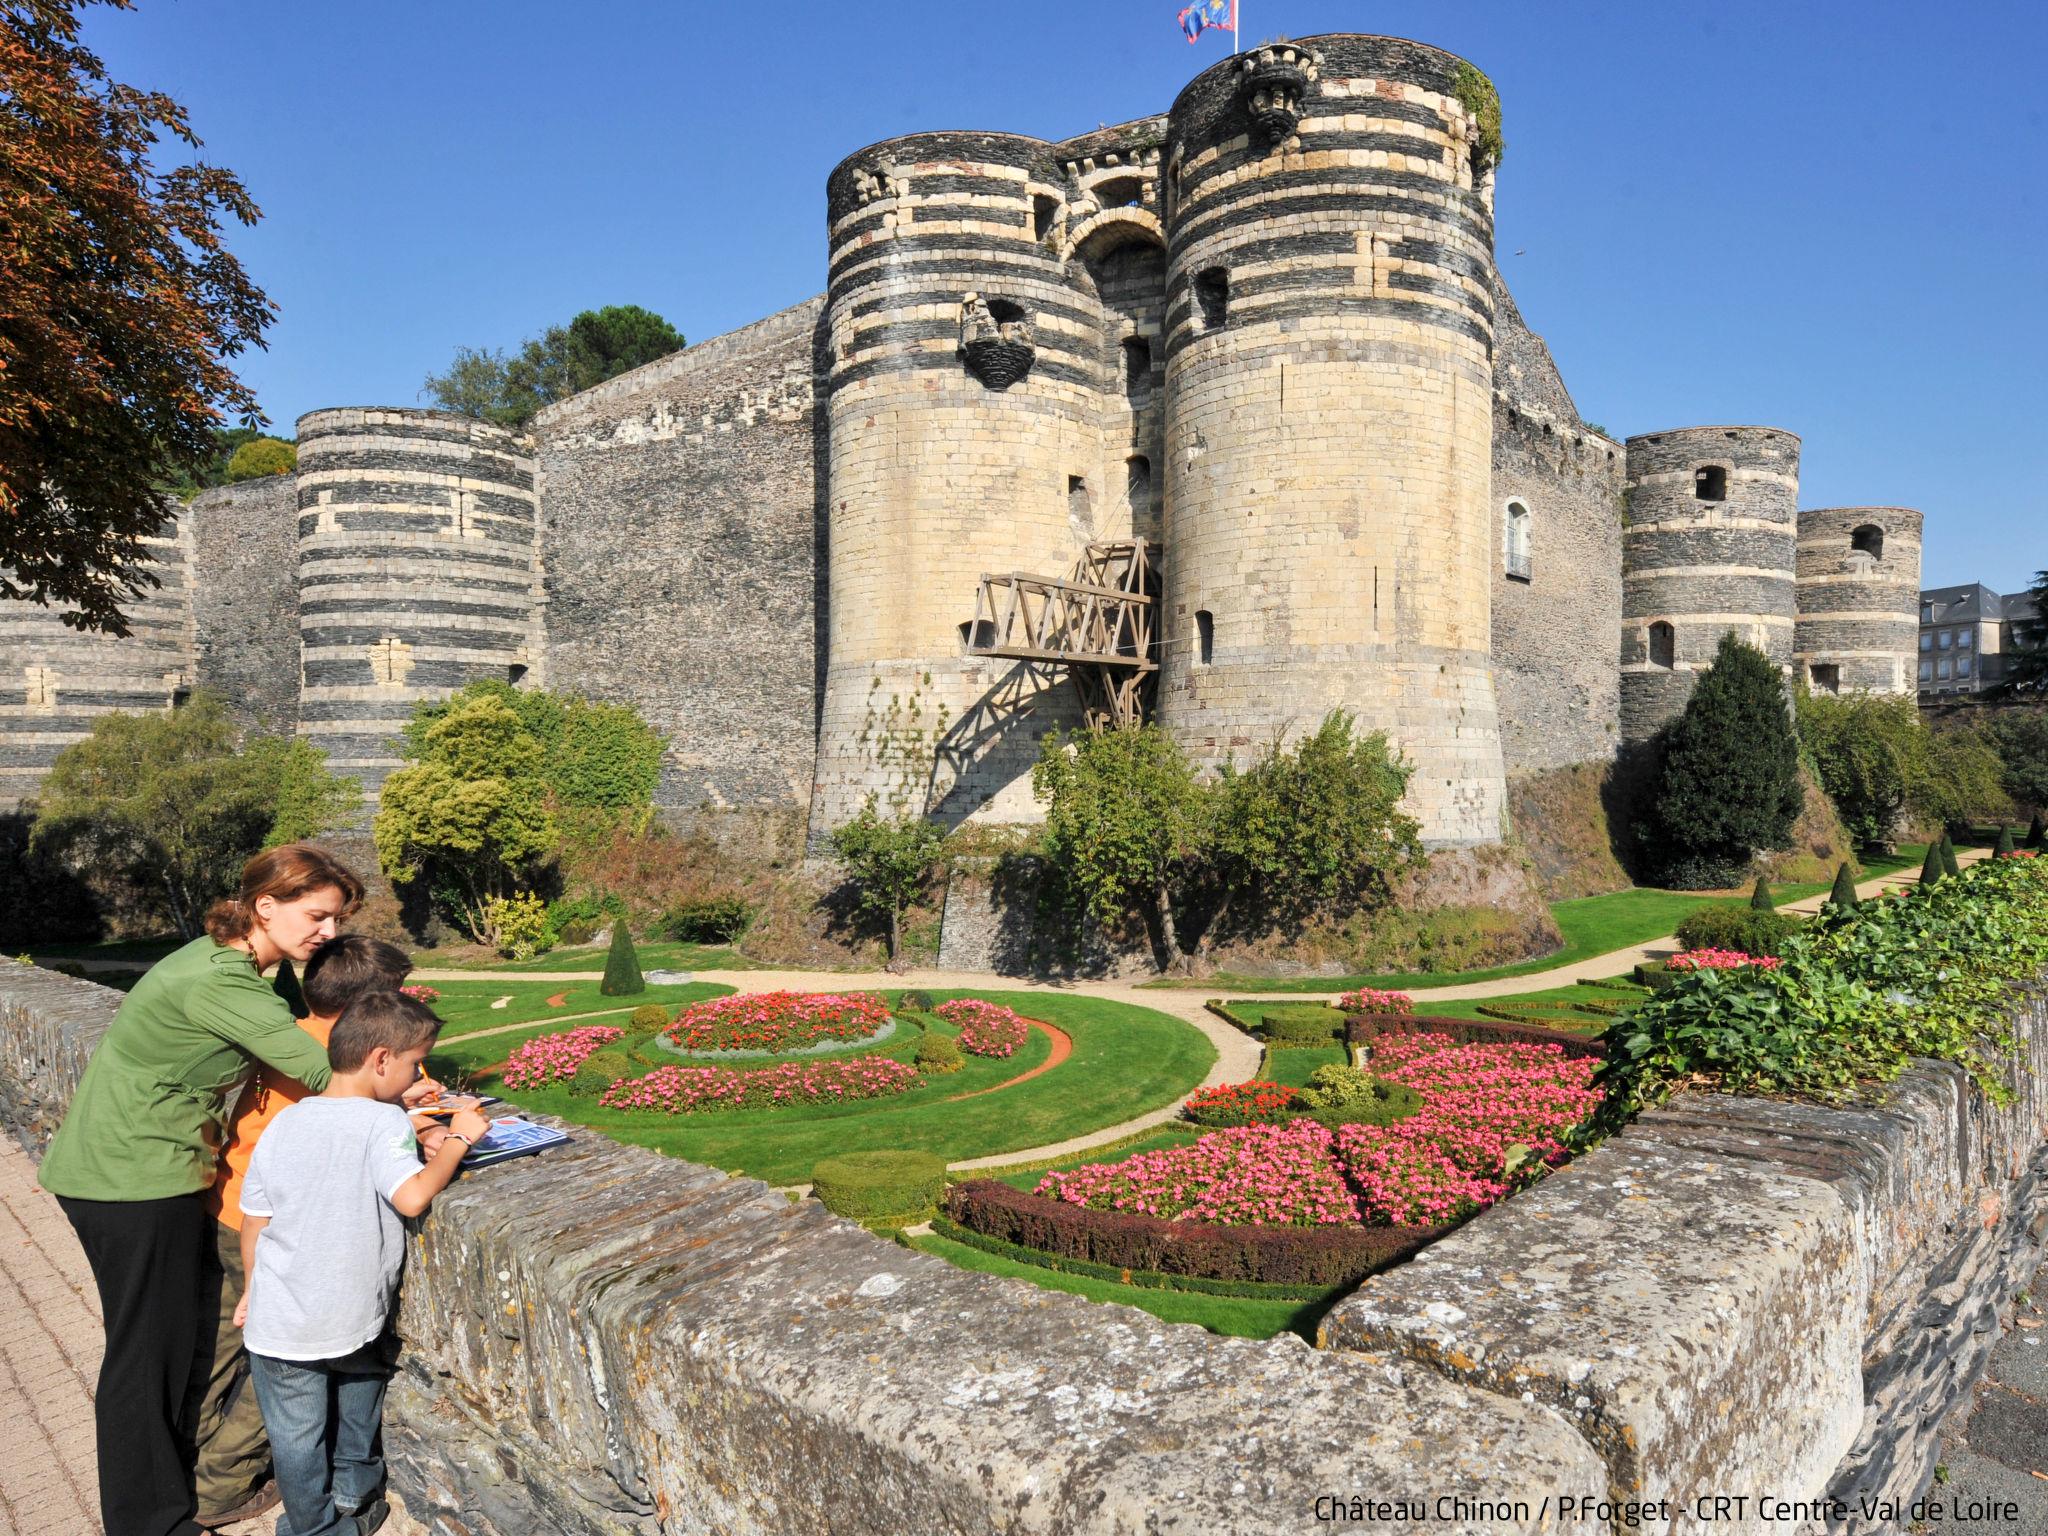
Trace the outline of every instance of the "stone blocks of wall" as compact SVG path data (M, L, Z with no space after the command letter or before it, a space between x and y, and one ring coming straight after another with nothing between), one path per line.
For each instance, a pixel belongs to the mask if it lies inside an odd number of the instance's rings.
M1916 691L1923 518L1917 510L1893 507L1803 509L1797 523L1797 618L1794 656L1808 684L1820 690L1911 694Z
M541 662L534 470L522 441L500 427L438 410L363 408L315 411L298 419L297 513L299 612L303 676L299 731L328 754L330 768L355 776L373 794L399 760L397 734L415 706L482 678L520 681Z
M1733 631L1789 671L1794 653L1796 533L1800 439L1774 427L1691 427L1628 439L1619 723L1624 742L1643 741L1682 710L1700 673L1710 664L1723 636Z
M0 601L0 812L33 797L61 750L89 735L96 718L112 712L143 713L165 711L192 686L195 671L190 527L168 503L162 528L141 540L146 581L140 595L121 603L131 633L124 638L65 627L62 609L19 600Z
M1498 285L1492 454L1492 655L1504 758L1510 776L1613 758L1618 746L1623 454L1621 446L1583 426L1542 340L1529 333L1504 285ZM1515 518L1526 519L1518 542L1510 539Z
M668 740L656 802L670 811L809 805L814 766L824 538L823 433L817 429L814 374L823 299L814 299L631 372L543 411L535 422L549 687L633 706Z
M1298 120L1283 138L1269 132L1243 59L1216 64L1185 87L1168 116L1167 542L1159 718L1202 760L1214 763L1343 709L1394 739L1415 765L1408 801L1433 845L1495 841L1502 833L1504 777L1491 659L1493 233L1490 172L1474 164L1472 119L1455 92L1460 61L1438 50L1390 38L1308 38L1288 49L1310 62Z
M34 966L0 961L0 1111L9 1130L33 1156L39 1157L53 1136L91 1054L110 1023L124 995L116 990Z
M294 478L289 472L207 490L195 497L183 514L190 527L192 594L197 684L217 694L242 726L264 734L292 734L297 726L299 710L299 650L297 497Z

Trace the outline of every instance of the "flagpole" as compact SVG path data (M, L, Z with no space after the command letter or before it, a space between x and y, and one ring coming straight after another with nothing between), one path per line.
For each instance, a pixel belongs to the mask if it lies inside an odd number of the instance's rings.
M1233 50L1234 56L1241 53L1241 6L1242 0L1233 0L1232 14L1233 20Z

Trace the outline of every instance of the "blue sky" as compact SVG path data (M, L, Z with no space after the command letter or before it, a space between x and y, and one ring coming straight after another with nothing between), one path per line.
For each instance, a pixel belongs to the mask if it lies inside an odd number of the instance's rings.
M1925 581L2017 589L2048 563L2048 493L2039 463L2048 434L2048 130L2038 74L2048 50L2048 6L2017 3L1810 0L1598 3L1522 0L1244 0L1245 40L1356 30L1415 37L1469 57L1500 85L1508 146L1497 203L1500 261L1529 323L1549 340L1585 417L1622 435L1689 424L1767 423L1804 437L1803 505L1904 504L1928 514ZM266 216L233 243L282 311L267 350L242 365L276 423L323 405L410 403L458 344L507 346L588 306L639 302L704 340L823 288L825 174L850 151L898 132L971 126L1059 137L1165 108L1186 79L1228 51L1225 33L1189 47L1173 25L1179 0L730 5L454 0L359 0L347 6L229 0L139 0L136 12L89 12L88 36L123 80L167 90L188 107L212 159L241 173Z

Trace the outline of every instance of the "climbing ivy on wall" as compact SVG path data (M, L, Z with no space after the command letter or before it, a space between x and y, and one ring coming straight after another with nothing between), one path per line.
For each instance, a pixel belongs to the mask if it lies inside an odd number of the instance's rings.
M1475 150L1475 171L1482 171L1499 165L1504 156L1501 103L1497 89L1488 77L1469 63L1460 61L1453 79L1453 93L1478 123L1479 135Z

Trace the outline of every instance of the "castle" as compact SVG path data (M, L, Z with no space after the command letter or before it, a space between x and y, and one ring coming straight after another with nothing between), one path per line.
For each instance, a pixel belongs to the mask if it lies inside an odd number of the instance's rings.
M301 733L373 790L396 762L396 731L416 703L488 676L633 704L669 739L658 799L671 812L802 809L816 839L867 801L959 820L1030 820L1029 769L1048 730L1150 716L1210 764L1343 709L1392 738L1415 766L1409 801L1432 845L1480 845L1503 836L1508 776L1610 758L1678 712L1723 634L1733 629L1817 688L1913 691L1920 568L1920 514L1896 507L1797 511L1800 439L1773 427L1693 427L1614 441L1582 422L1544 342L1525 325L1493 259L1499 102L1478 70L1439 49L1385 37L1339 35L1262 46L1197 74L1167 112L1058 142L985 131L914 134L858 150L828 178L826 293L547 408L524 437L446 413L407 408L319 410L299 419L297 473L202 493L151 544L161 581L121 641L70 632L47 610L0 603L0 804L30 797L54 756L106 710L163 709L196 685L217 689L250 726Z

